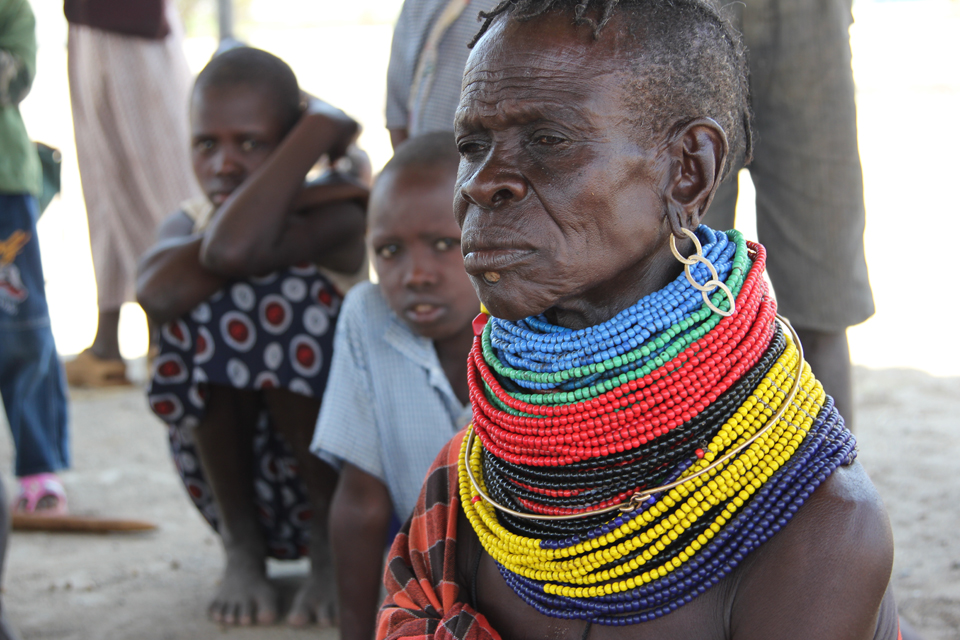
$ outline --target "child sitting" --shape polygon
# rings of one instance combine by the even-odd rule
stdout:
[[[152,321],[162,326],[149,397],[151,409],[168,424],[175,463],[192,499],[223,540],[227,564],[220,589],[209,609],[213,620],[230,624],[270,623],[277,618],[277,593],[266,577],[265,557],[294,558],[309,553],[312,568],[287,617],[289,624],[332,623],[334,598],[326,527],[327,511],[337,473],[307,451],[325,384],[341,295],[315,265],[350,273],[362,266],[365,188],[334,172],[305,188],[304,177],[323,154],[333,162],[345,153],[359,126],[340,111],[314,99],[303,108],[295,75],[281,59],[254,48],[235,48],[215,57],[198,75],[191,99],[193,169],[209,201],[205,207],[186,206],[161,225],[158,242],[141,260],[137,297]]]
[[[452,133],[440,132],[414,138],[403,144],[381,173],[371,193],[367,242],[375,263],[380,285],[365,283],[354,288],[346,298],[335,340],[334,358],[312,449],[317,454],[342,461],[340,480],[331,509],[330,532],[337,566],[341,637],[345,640],[367,640],[372,637],[381,581],[384,547],[392,512],[404,521],[412,512],[427,469],[444,443],[470,420],[465,362],[473,336],[471,323],[480,306],[465,271],[460,250],[460,232],[452,214],[453,190],[459,157]]]

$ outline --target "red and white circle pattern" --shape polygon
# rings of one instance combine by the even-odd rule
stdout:
[[[165,384],[178,384],[186,381],[189,375],[187,368],[181,357],[176,353],[166,353],[156,357],[154,364],[154,376],[160,381]]]
[[[215,342],[211,333],[207,327],[202,325],[197,327],[197,335],[195,341],[195,346],[194,363],[199,365],[208,362],[213,356],[215,352]]]
[[[307,286],[302,278],[291,277],[284,280],[281,285],[281,291],[284,297],[293,302],[300,302],[307,296]]]
[[[269,344],[264,348],[263,357],[265,366],[272,371],[276,371],[283,364],[284,356],[283,348],[277,341]]]
[[[240,309],[248,312],[252,310],[256,302],[256,295],[252,286],[244,282],[234,284],[231,288],[231,297],[235,305]]]
[[[288,355],[293,368],[300,376],[310,377],[316,375],[323,364],[323,355],[317,342],[311,337],[304,334],[293,337],[290,343]]]
[[[253,323],[246,314],[236,311],[230,311],[223,314],[220,322],[221,336],[226,344],[237,351],[246,352],[250,350],[256,342],[256,329]]]
[[[177,421],[183,414],[183,406],[179,398],[172,394],[160,394],[152,396],[149,399],[152,411],[165,420],[170,421]]]
[[[324,310],[318,305],[312,305],[303,312],[303,324],[305,329],[313,335],[318,337],[326,333],[330,327],[329,311]]]
[[[280,335],[288,329],[293,319],[293,312],[290,303],[282,296],[274,294],[264,296],[259,305],[259,316],[261,327],[266,331],[274,335]]]
[[[275,389],[280,387],[280,382],[278,376],[274,373],[270,371],[264,371],[259,373],[255,379],[253,385],[255,389]]]
[[[180,319],[165,323],[162,327],[161,331],[165,339],[179,348],[188,351],[191,347],[190,333],[185,323]]]

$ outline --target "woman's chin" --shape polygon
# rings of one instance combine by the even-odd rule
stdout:
[[[474,284],[480,300],[492,316],[509,321],[516,321],[527,317],[541,314],[552,305],[540,301],[533,291],[523,287],[513,287],[510,283],[503,280],[495,284],[491,284],[480,278],[475,278]]]

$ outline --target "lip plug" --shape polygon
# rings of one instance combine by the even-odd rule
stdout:
[[[483,273],[484,280],[492,284],[497,283],[500,279],[500,274],[496,272],[491,271]]]

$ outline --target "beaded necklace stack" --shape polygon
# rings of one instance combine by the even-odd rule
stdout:
[[[513,323],[481,315],[468,371],[474,420],[463,440],[459,465],[461,507],[484,548],[496,561],[504,579],[519,597],[545,615],[620,626],[651,620],[676,610],[716,584],[753,551],[781,529],[810,495],[838,466],[853,463],[856,442],[807,364],[791,327],[779,317],[763,277],[766,250],[734,231],[718,232],[700,225],[696,233],[699,259],[686,261],[686,273],[603,324],[578,331],[557,327],[541,315]]]

